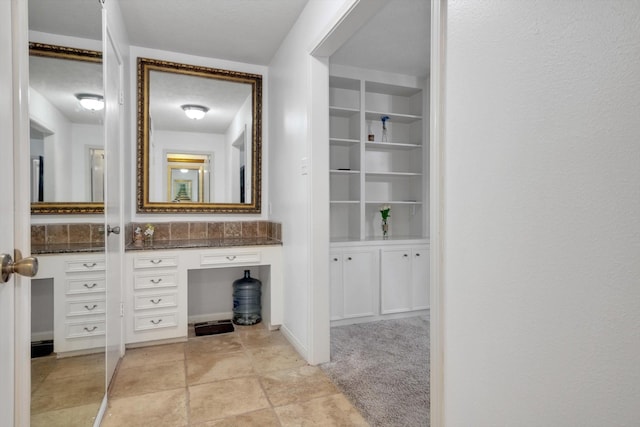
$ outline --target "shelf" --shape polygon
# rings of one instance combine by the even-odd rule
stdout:
[[[395,96],[406,97],[410,97],[417,94],[422,92],[422,88],[403,86],[369,81],[365,81],[365,90],[368,92]]]
[[[359,114],[360,110],[356,108],[340,107],[332,106],[329,110],[331,116],[338,117],[347,117],[345,118],[351,117],[357,114]]]
[[[330,174],[338,174],[343,175],[354,174],[358,174],[361,172],[358,170],[350,170],[334,169],[329,170]]]
[[[388,150],[410,150],[422,148],[422,145],[418,144],[396,143],[368,141],[365,144],[367,150],[373,150],[377,151]]]
[[[366,172],[366,176],[369,177],[383,177],[381,178],[387,177],[391,178],[398,177],[409,177],[422,176],[422,173],[404,172]]]
[[[330,144],[334,146],[339,146],[350,147],[360,142],[361,141],[357,139],[343,138],[330,138]]]
[[[380,121],[380,118],[385,115],[389,117],[389,121],[392,125],[392,123],[398,123],[409,124],[423,119],[421,115],[403,114],[398,114],[386,112],[366,111],[365,114],[365,120],[371,120]]]
[[[428,194],[425,188],[428,174],[427,154],[429,147],[427,141],[428,116],[425,112],[425,93],[421,80],[413,82],[407,79],[384,78],[387,83],[358,78],[330,76],[329,101],[329,131],[330,239],[332,243],[347,244],[351,242],[374,246],[390,243],[406,243],[423,240],[428,212]],[[387,204],[393,207],[389,240],[382,240],[379,208]],[[387,123],[386,142],[382,142],[383,126],[380,117],[389,116]],[[370,134],[374,135],[375,141],[367,140]],[[404,86],[397,82],[407,82]]]
[[[384,204],[393,205],[421,205],[423,201],[390,201],[387,200],[383,201],[366,201],[365,203],[368,205],[372,204],[379,205],[386,205]]]
[[[358,91],[360,90],[360,80],[354,79],[335,76],[330,76],[329,83],[330,87],[334,88]]]

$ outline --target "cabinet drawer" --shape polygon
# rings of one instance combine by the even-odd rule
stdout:
[[[79,316],[83,315],[104,314],[106,311],[106,304],[104,298],[99,299],[83,300],[67,300],[66,305],[66,316]]]
[[[229,253],[211,254],[201,254],[201,266],[212,265],[221,265],[225,264],[230,265],[236,264],[259,263],[260,261],[260,252],[227,252]]]
[[[99,275],[101,276],[85,277],[78,279],[66,279],[66,295],[78,294],[97,293],[105,291],[106,287],[104,275]]]
[[[105,261],[104,257],[97,258],[95,257],[89,257],[85,259],[79,259],[75,260],[65,261],[65,271],[69,273],[81,272],[100,271],[105,271]]]
[[[177,326],[177,312],[171,313],[165,313],[150,315],[138,315],[134,316],[134,331],[141,331],[157,329]]]
[[[178,281],[176,271],[149,271],[151,272],[139,273],[135,273],[134,278],[134,289],[144,289],[168,287],[175,287]]]
[[[141,268],[176,267],[178,263],[177,255],[155,255],[151,254],[149,255],[139,255],[134,258],[134,268],[138,269]]]
[[[137,294],[134,298],[134,309],[138,310],[143,309],[175,307],[177,306],[177,295],[176,291],[171,293]]]
[[[100,336],[105,334],[105,322],[103,317],[96,317],[96,320],[89,319],[81,322],[67,323],[66,326],[66,338],[77,338],[95,336]]]

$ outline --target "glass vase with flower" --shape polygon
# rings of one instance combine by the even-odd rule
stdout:
[[[391,211],[391,207],[389,204],[385,204],[380,208],[380,212],[382,221],[381,225],[382,229],[383,239],[387,239],[389,234],[389,220]]]

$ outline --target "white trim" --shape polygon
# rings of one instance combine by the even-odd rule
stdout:
[[[430,318],[430,425],[436,427],[445,425],[444,412],[444,288],[443,268],[444,260],[444,235],[445,203],[444,199],[445,185],[443,177],[444,167],[444,101],[445,56],[446,0],[431,0],[431,55],[430,104],[430,248],[431,274],[430,279],[430,299],[431,303]]]
[[[307,349],[303,346],[301,342],[295,337],[287,327],[283,324],[280,328],[280,330],[283,335],[295,349],[300,355],[305,360],[309,361],[309,357]],[[313,365],[310,361],[309,363]]]
[[[108,405],[108,402],[107,393],[105,393],[101,405],[94,421],[93,427],[100,427]]]
[[[14,247],[22,252],[23,257],[30,256],[31,251],[29,178],[30,172],[29,120],[28,103],[28,18],[27,1],[12,0],[12,29],[13,43],[12,54],[14,101],[13,107],[14,145],[14,211]],[[31,278],[14,275],[15,297],[15,384],[14,388],[15,426],[26,426],[30,425],[31,377],[30,361],[31,351]]]

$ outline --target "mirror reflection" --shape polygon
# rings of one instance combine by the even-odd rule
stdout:
[[[104,151],[102,81],[101,52],[35,43],[31,43],[29,66],[29,106],[31,145],[31,190],[32,212],[40,213],[101,212],[103,203]]]
[[[231,212],[260,212],[260,146],[261,76],[244,73],[138,58],[139,94],[139,153],[138,212],[208,212],[212,211]]]

